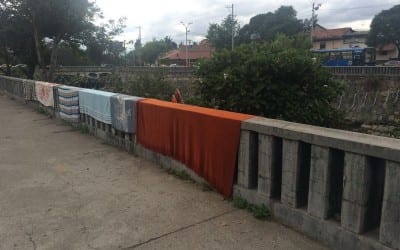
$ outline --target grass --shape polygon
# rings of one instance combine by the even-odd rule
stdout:
[[[255,218],[260,220],[264,220],[268,219],[271,215],[269,210],[266,206],[265,204],[259,205],[251,204],[246,201],[246,200],[239,196],[235,196],[233,199],[233,206],[239,209],[246,209],[250,212],[252,213]]]
[[[170,168],[168,170],[167,168],[167,173],[176,177],[179,179],[184,180],[189,180],[193,181],[193,180],[187,172],[183,170],[178,170]]]
[[[80,125],[79,127],[79,131],[83,134],[88,134],[89,132],[89,128],[88,127],[84,125]]]

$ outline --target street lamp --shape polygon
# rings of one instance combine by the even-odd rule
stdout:
[[[188,32],[190,32],[189,27],[192,23],[193,22],[190,22],[186,24],[183,21],[179,22],[185,27],[186,37],[186,43],[185,41],[186,47],[186,66],[188,66],[188,42],[187,35],[188,37]]]

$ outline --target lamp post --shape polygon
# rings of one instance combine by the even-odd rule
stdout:
[[[192,23],[192,22],[187,23],[185,24],[182,20],[181,23],[185,28],[186,39],[185,43],[186,51],[186,68],[188,65],[188,37],[187,39],[188,35],[188,32],[190,32],[189,27]]]

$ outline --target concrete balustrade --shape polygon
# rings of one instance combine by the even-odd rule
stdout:
[[[266,204],[278,220],[324,242],[335,249],[400,249],[400,141],[395,139],[324,128],[256,117],[242,123],[242,127],[237,182],[234,188],[234,193],[254,204]]]

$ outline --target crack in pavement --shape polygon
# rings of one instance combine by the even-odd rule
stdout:
[[[171,235],[185,230],[196,226],[200,225],[218,218],[231,213],[232,213],[239,210],[238,209],[235,209],[228,211],[211,217],[195,223],[182,227],[178,229],[161,235],[156,237],[151,238],[143,242],[135,244],[134,245],[123,248],[120,249],[125,250],[135,249],[139,247],[147,244],[160,239]]]

